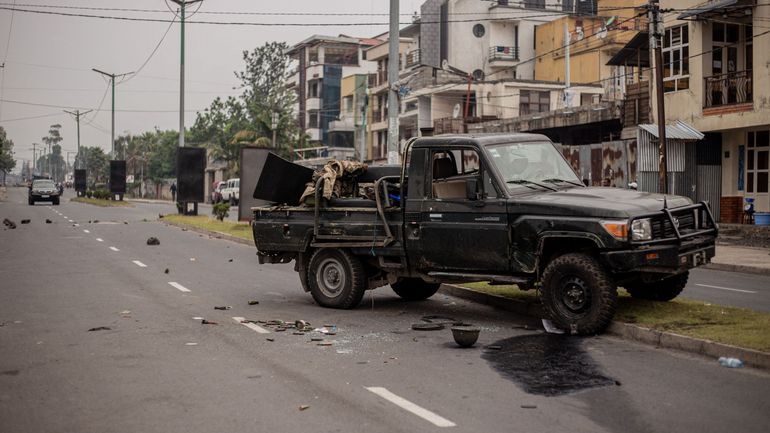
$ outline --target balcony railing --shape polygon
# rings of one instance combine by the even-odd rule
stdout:
[[[419,64],[420,62],[420,49],[416,49],[411,51],[407,53],[406,58],[406,67],[411,67]]]
[[[748,103],[753,101],[752,76],[752,70],[745,70],[722,74],[704,78],[705,85],[704,87],[705,95],[704,108],[726,105]]]
[[[489,49],[489,60],[492,61],[496,60],[519,61],[519,51],[518,47],[510,46],[490,46]]]

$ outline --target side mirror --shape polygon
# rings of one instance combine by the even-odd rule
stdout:
[[[477,193],[478,189],[478,179],[474,178],[470,178],[472,179],[467,179],[465,184],[466,188],[466,198],[469,200],[478,200],[478,195]]]

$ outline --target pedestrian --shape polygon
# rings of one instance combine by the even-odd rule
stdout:
[[[175,182],[172,182],[172,184],[170,187],[170,189],[172,197],[172,201],[176,202],[176,197],[177,187]]]

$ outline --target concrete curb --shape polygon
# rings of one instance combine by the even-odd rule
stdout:
[[[185,229],[201,234],[208,235],[212,237],[242,244],[250,246],[254,246],[253,242],[248,240],[230,235],[225,233],[214,231],[204,229],[181,223],[174,222],[168,221],[162,219],[158,221],[160,221],[167,225]]]
[[[742,265],[721,263],[716,263],[712,262],[704,266],[705,269],[717,270],[735,272],[750,273],[759,275],[770,276],[770,269],[767,269],[758,267]]]
[[[747,366],[761,369],[770,370],[770,353],[747,349],[715,342],[708,340],[703,340],[671,333],[660,331],[622,322],[613,321],[605,332],[624,339],[631,340],[655,346],[716,358],[723,356],[734,357],[742,360]],[[503,297],[455,285],[445,284],[441,286],[440,292],[473,302],[491,306],[519,314],[537,318],[543,318],[544,314],[539,304]]]

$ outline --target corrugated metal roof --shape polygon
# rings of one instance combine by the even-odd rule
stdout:
[[[666,139],[692,140],[702,140],[705,135],[687,123],[678,120],[673,125],[666,125]],[[658,138],[658,124],[640,124],[639,127],[655,137]]]

